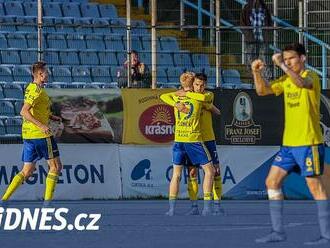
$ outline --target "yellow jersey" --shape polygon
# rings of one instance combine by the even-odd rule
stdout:
[[[277,96],[283,93],[284,94],[285,114],[285,125],[283,137],[283,146],[300,146],[315,145],[323,143],[323,139],[320,126],[320,99],[321,91],[320,80],[318,76],[314,71],[306,70],[299,75],[303,78],[309,78],[313,83],[312,89],[300,88],[296,86],[288,75],[285,75],[276,80],[271,83],[271,89]]]
[[[202,108],[203,101],[205,101],[205,96],[198,94],[196,98],[200,100],[193,99],[188,96],[192,93],[187,93],[187,95],[183,97],[176,96],[174,92],[169,93],[165,93],[160,96],[161,100],[168,104],[172,106],[179,102],[184,103],[187,108],[189,109],[189,113],[180,112],[174,107],[175,121],[175,135],[174,142],[183,142],[188,143],[197,142],[201,142],[203,141],[202,137],[200,120],[200,116]],[[196,92],[192,94],[197,94]]]
[[[44,88],[41,87],[34,83],[30,83],[25,90],[24,103],[31,105],[30,111],[33,117],[45,125],[48,125],[49,121],[49,118],[51,114],[50,108],[51,102]],[[52,134],[46,134],[37,126],[31,122],[23,118],[22,135],[23,139],[36,139],[50,137]]]

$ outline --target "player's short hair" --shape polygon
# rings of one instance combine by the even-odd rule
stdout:
[[[35,62],[32,66],[32,73],[33,75],[37,72],[41,70],[43,71],[46,70],[46,62],[42,61],[37,61],[39,62]]]
[[[191,72],[187,72],[189,71],[182,73],[180,77],[180,82],[182,87],[184,88],[192,85],[195,77],[195,73]]]
[[[288,45],[283,49],[283,53],[285,51],[293,51],[297,52],[297,53],[299,56],[304,55],[306,55],[306,51],[304,45],[300,43],[292,43]]]
[[[195,79],[198,79],[202,81],[207,82],[207,75],[204,73],[196,73],[195,75]]]

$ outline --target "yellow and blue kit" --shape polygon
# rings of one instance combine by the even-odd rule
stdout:
[[[299,75],[303,78],[307,79],[312,82],[312,89],[302,88],[296,86],[288,75],[283,76],[271,83],[271,88],[275,95],[284,94],[285,114],[285,125],[283,137],[283,145],[276,157],[273,164],[282,168],[289,172],[292,171],[298,171],[301,175],[305,176],[322,175],[323,171],[324,157],[324,152],[323,139],[320,126],[320,101],[321,89],[319,77],[315,72],[309,70],[305,70]],[[297,164],[299,168],[296,168]]]
[[[57,145],[54,139],[51,134],[47,134],[43,132],[40,128],[31,122],[23,118],[22,132],[23,142],[23,149],[22,160],[25,162],[35,162],[43,157],[47,160],[53,158],[58,157],[59,153]],[[50,107],[51,103],[49,97],[46,92],[44,88],[41,87],[34,83],[30,83],[27,87],[25,93],[24,99],[24,103],[28,103],[31,107],[30,111],[33,117],[45,125],[48,125],[50,115],[51,115]]]
[[[202,107],[203,102],[205,102],[205,96],[202,94],[187,92],[186,97],[180,97],[175,94],[175,91],[170,93],[162,94],[161,96],[161,100],[170,105],[173,106],[177,103],[183,103],[189,111],[188,113],[179,112],[176,108],[174,108],[175,120],[175,136],[173,148],[173,164],[178,165],[184,165],[186,160],[186,156],[188,156],[192,163],[195,164],[205,165],[211,161],[211,158],[209,153],[203,142],[201,130],[200,118]],[[194,98],[189,97],[193,94]]]

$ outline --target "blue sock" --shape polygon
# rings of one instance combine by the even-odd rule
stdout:
[[[280,232],[278,233],[282,233],[284,232],[283,223],[283,201],[281,200],[269,200],[270,214],[272,226],[273,231]]]
[[[328,200],[319,200],[317,201],[316,201],[318,209],[318,217],[321,235],[321,236],[325,238],[330,239],[330,215],[329,204]]]

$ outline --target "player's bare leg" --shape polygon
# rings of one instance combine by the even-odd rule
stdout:
[[[202,167],[204,171],[203,191],[204,195],[204,205],[202,213],[203,216],[210,215],[212,214],[212,191],[214,178],[214,174],[215,172],[213,164],[211,162],[209,163],[202,166]]]
[[[173,172],[169,188],[169,211],[165,213],[167,214],[165,215],[172,216],[175,214],[175,207],[176,201],[178,194],[179,190],[179,186],[182,172],[182,166],[180,165],[173,165]]]

